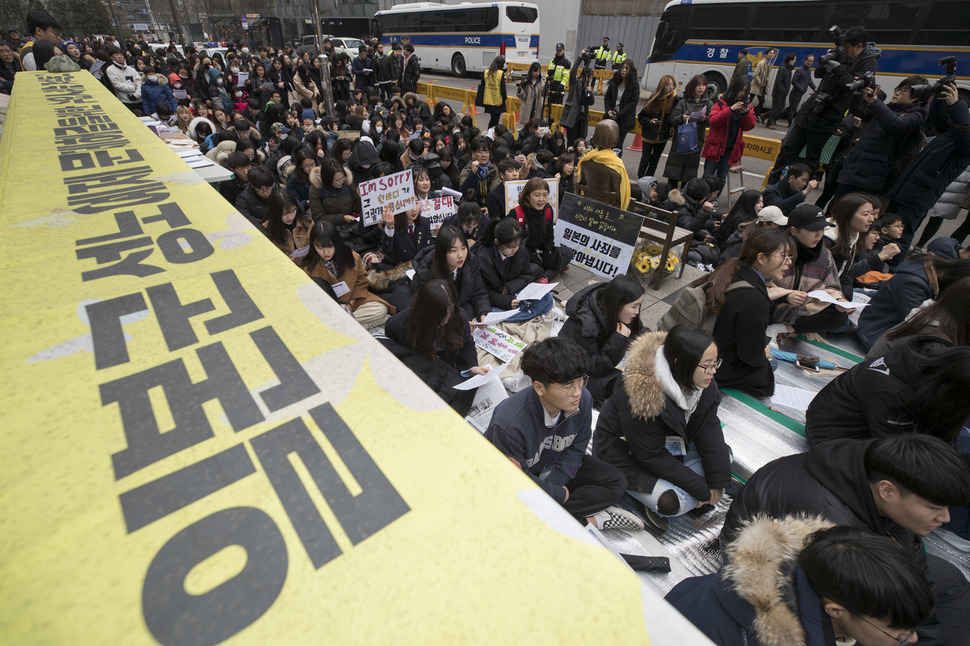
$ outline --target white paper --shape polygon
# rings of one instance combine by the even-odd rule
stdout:
[[[238,77],[237,84],[241,88],[249,78],[249,73],[245,72],[241,72],[236,76]]]
[[[203,157],[198,159],[187,160],[188,165],[193,169],[205,167],[214,165],[214,163],[209,159]]]
[[[523,341],[492,326],[477,326],[472,333],[476,346],[490,353],[504,363],[510,362],[527,344]]]
[[[817,393],[804,389],[776,384],[774,393],[771,399],[773,404],[802,412],[806,412],[809,405],[812,401]]]
[[[520,309],[513,309],[513,310],[490,312],[486,314],[483,321],[479,322],[473,322],[473,325],[488,325],[502,322],[519,313]]]
[[[443,195],[450,196],[453,198],[460,200],[463,196],[461,192],[445,187],[444,187],[438,192]]]
[[[94,61],[90,67],[89,72],[97,78],[100,79],[101,75],[100,71],[104,64],[104,61]]]
[[[508,393],[500,380],[496,379],[487,382],[476,391],[471,409],[465,419],[480,432],[484,433],[488,427],[496,406],[502,401],[508,398]]]
[[[696,112],[690,114],[691,119],[695,119],[706,116],[706,108],[704,107],[699,108]]]
[[[854,310],[866,307],[869,303],[860,303],[839,301],[823,290],[817,290],[807,293],[808,297],[816,299],[823,302],[834,304],[845,309]]]
[[[178,156],[184,159],[185,158],[197,156],[202,156],[200,150],[196,148],[195,149],[183,150],[179,150],[175,151]]]
[[[175,89],[173,92],[174,98],[178,100],[183,100],[188,98],[188,94],[185,90]]]
[[[498,377],[505,369],[509,363],[505,363],[495,368],[491,368],[487,373],[480,375],[475,375],[465,381],[454,386],[454,390],[472,390],[479,387],[492,380],[498,379]]]
[[[413,269],[407,269],[405,273],[408,278],[412,280],[416,274],[416,271]]]
[[[516,297],[520,300],[540,300],[547,294],[553,290],[559,283],[549,283],[545,284],[532,282],[519,292]]]
[[[290,258],[301,258],[307,255],[309,247],[308,245],[296,249],[291,255],[290,253]]]
[[[345,281],[340,281],[332,285],[335,296],[339,298],[346,294],[350,293],[350,290]]]

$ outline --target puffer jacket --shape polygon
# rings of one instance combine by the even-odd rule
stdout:
[[[928,214],[929,217],[938,217],[946,219],[955,219],[970,197],[970,165],[954,181],[949,184],[937,202],[930,210]]]
[[[146,79],[141,86],[142,109],[146,116],[153,114],[156,110],[156,106],[161,103],[166,104],[174,115],[178,106],[171,88],[168,81],[164,75],[158,74],[156,82],[151,82]]]
[[[702,155],[705,159],[718,160],[724,155],[727,145],[727,139],[731,125],[732,118],[736,115],[722,99],[718,99],[710,113],[709,120],[709,128]],[[751,130],[756,126],[757,119],[753,108],[744,113],[740,113],[737,133],[729,159],[729,164],[734,165],[741,159],[744,149],[744,141],[743,132]]]
[[[911,134],[915,133],[926,119],[928,109],[925,103],[903,104],[886,104],[877,99],[864,110],[863,119],[868,120],[862,129],[859,139],[846,155],[838,179],[839,183],[861,188],[874,193],[881,192],[888,178],[895,157]]]
[[[830,71],[820,64],[813,75],[820,80],[817,90],[800,106],[795,119],[796,124],[806,129],[816,131],[833,132],[849,108],[852,94],[846,85],[852,82],[855,76],[861,76],[866,72],[876,73],[881,52],[873,43],[869,43],[860,55],[843,63]]]
[[[935,299],[939,292],[938,280],[933,265],[921,259],[913,259],[902,263],[898,266],[892,278],[881,286],[859,317],[857,335],[864,348],[869,349],[887,331],[904,320],[909,313],[928,299]]]
[[[663,385],[671,376],[658,374],[657,357],[667,333],[655,332],[642,335],[630,345],[626,367],[621,379],[598,419],[593,450],[595,456],[618,467],[626,477],[629,489],[650,493],[659,479],[664,479],[681,488],[699,500],[708,500],[712,489],[722,489],[731,484],[730,453],[724,439],[717,413],[721,395],[714,380],[702,393],[689,419],[684,409],[687,400],[675,384],[675,397]],[[668,435],[680,437],[689,445],[694,445],[700,454],[705,476],[699,475],[684,465],[682,456],[675,456],[667,450],[665,439]]]
[[[325,218],[337,225],[344,224],[343,215],[358,215],[362,212],[360,195],[355,188],[345,183],[341,189],[333,189],[332,187],[323,185],[320,168],[316,167],[310,172],[311,189],[308,193],[308,202],[310,214],[315,222]]]

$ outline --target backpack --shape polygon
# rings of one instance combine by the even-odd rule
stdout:
[[[662,317],[658,326],[660,331],[668,332],[675,326],[679,324],[692,328],[702,329],[709,334],[713,333],[718,317],[706,311],[707,292],[708,283],[704,285],[685,288],[671,307]],[[744,281],[738,281],[728,286],[725,293],[738,289],[755,287]]]
[[[525,213],[524,208],[520,205],[514,208],[515,217],[518,223],[524,232],[527,232],[527,226],[525,222]],[[545,212],[545,221],[547,224],[552,221],[553,214],[551,208],[547,205]]]

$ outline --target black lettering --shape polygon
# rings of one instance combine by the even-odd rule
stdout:
[[[191,222],[181,209],[177,203],[173,203],[162,204],[158,205],[159,213],[160,214],[142,217],[142,222],[146,224],[162,221],[166,222],[172,229],[191,225]]]
[[[118,403],[127,444],[126,448],[112,456],[116,479],[120,479],[138,470],[208,439],[214,434],[202,405],[209,400],[218,399],[234,431],[238,432],[262,421],[262,414],[221,343],[216,343],[195,350],[208,378],[196,383],[192,382],[183,360],[179,359],[100,385],[102,405]],[[149,390],[155,387],[162,388],[175,425],[172,429],[161,432],[149,396]]]
[[[144,264],[140,262],[150,256],[154,249],[149,249],[134,252],[122,258],[120,262],[108,267],[82,272],[81,277],[84,282],[112,276],[123,275],[130,275],[140,277],[144,277],[165,271],[163,269],[153,265]],[[78,254],[87,250],[78,250]]]
[[[126,315],[142,311],[147,309],[144,297],[139,292],[87,305],[86,311],[91,329],[96,368],[99,370],[127,363],[129,359],[121,318]]]
[[[271,517],[261,510],[250,507],[236,507],[216,512],[183,529],[165,543],[150,564],[143,584],[142,607],[146,625],[154,637],[163,645],[194,646],[209,646],[220,643],[254,623],[270,608],[280,594],[286,579],[288,564],[286,545],[282,535]],[[237,544],[244,548],[247,556],[246,565],[239,574],[201,595],[190,594],[185,589],[185,579],[194,567],[224,549]]]
[[[113,156],[107,151],[96,151],[95,156],[100,167],[110,167],[116,164],[126,164],[144,161],[143,157],[139,151],[132,149],[128,149],[119,152],[125,153],[127,157],[121,155]]]
[[[114,217],[118,226],[118,232],[79,240],[76,243],[77,246],[100,243],[104,242],[132,237],[143,233],[142,227],[133,211],[122,211],[114,214]],[[146,246],[151,243],[150,238],[142,238],[148,244],[140,244],[137,246]]]
[[[191,325],[190,318],[212,311],[216,308],[210,299],[205,299],[186,304],[182,304],[172,284],[169,283],[152,287],[146,290],[151,301],[156,317],[169,351],[174,351],[178,349],[192,345],[198,342],[198,338]]]
[[[272,412],[286,407],[318,393],[319,389],[271,326],[250,333],[251,337],[281,383],[264,391],[259,395]]]
[[[255,467],[244,446],[240,444],[231,448],[122,494],[120,500],[128,533],[133,532],[193,503],[256,472]]]
[[[206,328],[211,336],[263,318],[263,315],[241,284],[233,270],[224,270],[210,274],[213,281],[230,310],[228,314],[205,321]]]
[[[168,261],[174,264],[185,264],[200,261],[214,253],[214,249],[203,233],[194,229],[183,228],[167,232],[158,237],[156,241],[158,247]],[[182,248],[182,240],[189,246],[189,252]]]
[[[91,153],[87,152],[82,153],[68,154],[61,154],[59,157],[59,163],[62,172],[69,172],[91,168],[95,168],[95,163]]]

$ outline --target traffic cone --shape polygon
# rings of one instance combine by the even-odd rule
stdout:
[[[642,152],[642,136],[638,134],[635,137],[632,145],[626,148],[626,150],[638,152]]]

